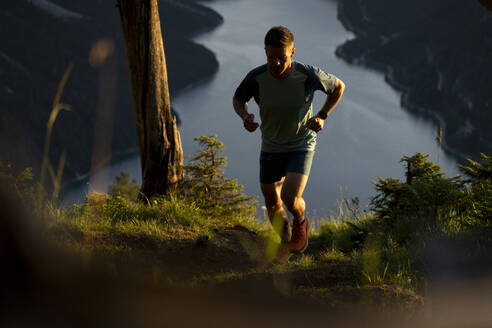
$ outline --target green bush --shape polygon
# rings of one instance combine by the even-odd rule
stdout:
[[[26,168],[21,171],[16,170],[12,165],[4,163],[0,161],[0,183],[2,187],[5,190],[14,194],[14,197],[18,198],[22,202],[24,206],[32,210],[41,210],[47,198],[46,193],[40,183],[35,180],[32,168]]]
[[[370,200],[379,230],[383,233],[380,245],[367,256],[379,253],[379,264],[367,267],[368,280],[384,277],[389,274],[390,280],[394,280],[400,285],[418,285],[429,268],[423,256],[429,240],[438,239],[454,245],[463,252],[455,256],[465,256],[471,261],[477,257],[488,255],[492,246],[492,156],[482,155],[482,163],[469,160],[467,166],[458,166],[467,178],[463,180],[460,176],[449,178],[443,174],[440,167],[428,161],[428,157],[418,153],[410,157],[406,156],[400,160],[405,164],[405,181],[393,178],[379,178],[378,182],[374,182],[378,194]]]
[[[358,217],[349,217],[343,220],[326,220],[322,221],[319,227],[317,236],[318,240],[324,244],[327,248],[348,253],[362,248],[368,236],[370,235],[379,233],[374,216],[360,214]]]
[[[402,245],[407,245],[422,239],[425,235],[439,233],[449,229],[449,223],[462,218],[467,196],[464,182],[458,177],[449,178],[442,173],[440,167],[428,161],[428,156],[418,153],[410,157],[406,156],[400,160],[405,163],[406,171],[406,181],[402,183],[399,179],[391,178],[379,178],[378,182],[374,182],[377,193],[371,200],[372,209],[378,217],[381,222],[383,230],[391,236],[393,240]]]
[[[471,217],[475,219],[482,224],[488,227],[492,226],[492,155],[486,156],[488,155],[482,153],[483,164],[472,160],[468,160],[469,164],[467,166],[459,165],[459,167],[464,174],[468,177],[467,182],[469,189],[470,202],[468,208]]]

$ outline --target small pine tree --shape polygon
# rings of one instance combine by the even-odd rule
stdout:
[[[194,139],[203,148],[193,157],[192,157],[188,164],[184,166],[185,176],[183,188],[185,196],[194,199],[201,207],[220,209],[226,212],[250,215],[254,214],[256,200],[242,193],[243,187],[238,183],[236,179],[226,178],[224,175],[224,168],[227,164],[227,158],[222,156],[222,152],[225,147],[224,143],[218,140],[216,135],[206,135]]]
[[[110,194],[113,196],[120,196],[130,201],[136,201],[137,197],[140,187],[137,183],[135,179],[130,179],[130,173],[122,171],[120,175],[116,177],[115,182],[110,184]]]
[[[411,184],[414,178],[424,178],[443,177],[444,174],[441,172],[441,168],[440,166],[428,161],[429,155],[424,155],[418,151],[416,154],[410,157],[409,156],[405,156],[399,161],[405,163],[405,168],[406,184]]]

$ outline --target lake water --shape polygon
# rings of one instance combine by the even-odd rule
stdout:
[[[345,82],[347,88],[341,102],[326,121],[324,130],[318,135],[318,141],[310,177],[304,196],[307,204],[307,213],[316,218],[338,212],[338,203],[341,198],[359,197],[363,208],[367,206],[369,197],[374,195],[374,186],[370,181],[382,177],[403,177],[403,168],[399,161],[402,156],[420,152],[431,155],[431,160],[439,163],[448,175],[457,175],[456,162],[441,152],[435,140],[438,128],[425,121],[415,118],[400,107],[400,95],[385,83],[382,74],[361,67],[351,66],[335,57],[335,48],[354,36],[345,30],[337,18],[336,3],[328,0],[223,0],[205,3],[224,17],[224,24],[215,30],[195,40],[215,52],[220,64],[219,71],[210,81],[181,93],[172,103],[183,121],[180,129],[184,154],[190,157],[198,148],[194,137],[215,133],[226,145],[225,155],[228,159],[226,176],[237,178],[249,195],[261,195],[259,185],[259,172],[260,131],[250,133],[243,129],[241,121],[236,115],[232,107],[232,97],[235,89],[248,71],[266,61],[263,46],[264,33],[273,25],[284,25],[290,28],[294,34],[296,51],[295,60],[316,66],[335,75]],[[140,180],[140,165],[138,157],[132,157],[100,172],[93,180],[100,186],[106,185],[123,170],[128,171],[135,179]],[[87,190],[86,184],[66,194],[67,201],[79,200]],[[316,113],[325,99],[325,95],[319,91],[315,94],[314,109]],[[249,110],[259,118],[257,105],[251,100]]]

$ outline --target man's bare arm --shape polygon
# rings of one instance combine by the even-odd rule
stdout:
[[[235,111],[239,117],[243,120],[243,124],[246,130],[250,132],[254,131],[258,128],[259,124],[258,123],[254,121],[254,114],[251,114],[247,112],[248,106],[247,102],[242,102],[233,97],[233,106]]]
[[[239,101],[234,96],[233,99],[233,106],[235,111],[240,117],[243,121],[244,121],[247,116],[249,114],[247,110],[248,108],[248,103]]]
[[[337,79],[337,80],[334,91],[329,95],[328,95],[326,100],[320,111],[327,114],[327,116],[329,115],[339,102],[343,94],[345,89],[345,85],[341,80]]]
[[[345,88],[345,84],[341,80],[337,79],[337,81],[334,90],[331,94],[327,96],[326,100],[319,112],[321,115],[326,114],[327,117],[336,106],[339,102],[344,92]],[[324,120],[318,114],[307,121],[306,127],[316,132],[318,132],[322,130],[324,126]]]

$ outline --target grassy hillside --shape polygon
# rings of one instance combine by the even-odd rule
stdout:
[[[152,301],[162,305],[169,301],[169,292],[187,305],[197,297],[206,297],[213,313],[219,311],[216,302],[248,306],[235,315],[256,316],[263,312],[258,305],[272,302],[268,308],[273,311],[269,320],[284,320],[282,307],[301,306],[304,311],[314,306],[315,313],[372,309],[379,315],[418,314],[423,305],[423,298],[415,293],[414,275],[409,271],[381,268],[380,246],[364,248],[365,228],[374,226],[375,219],[373,215],[353,214],[320,224],[319,229],[310,231],[310,247],[306,253],[296,256],[288,264],[275,264],[272,259],[280,241],[269,224],[254,217],[254,200],[241,193],[241,188],[234,180],[223,177],[224,157],[220,155],[221,143],[212,136],[196,138],[204,148],[185,168],[186,178],[182,186],[170,195],[137,201],[138,185],[126,174],[121,174],[110,187],[112,194],[90,194],[83,203],[69,208],[59,207],[43,193],[29,169],[18,174],[11,166],[1,166],[0,180],[11,191],[0,195],[3,207],[1,252],[6,255],[8,269],[4,274],[13,282],[4,293],[13,300],[4,313],[28,306],[44,308],[49,305],[77,307],[83,298],[88,310],[73,311],[61,310],[71,321],[74,313],[90,320],[98,313],[93,307],[103,307],[108,313],[109,323],[113,324],[114,302],[125,294],[139,300],[126,300],[126,306],[135,307]],[[137,310],[134,314],[138,319],[144,314]],[[109,303],[102,306],[98,299],[105,299]],[[48,320],[54,311],[48,306]],[[194,304],[190,311],[196,311],[200,308]],[[33,295],[44,294],[42,301]],[[20,211],[19,204],[26,204]]]
[[[308,252],[293,259],[286,265],[276,265],[270,261],[278,240],[267,224],[243,216],[218,216],[209,210],[205,211],[193,203],[177,197],[152,199],[149,204],[134,203],[117,196],[91,195],[85,203],[68,210],[52,208],[43,212],[46,218],[37,224],[36,234],[24,234],[26,226],[15,233],[14,247],[20,255],[15,262],[21,261],[21,265],[10,265],[7,274],[12,272],[26,293],[38,293],[40,288],[52,298],[65,291],[78,294],[59,298],[72,304],[78,304],[82,296],[90,310],[102,297],[110,303],[101,307],[107,311],[114,311],[114,303],[121,295],[137,293],[139,302],[146,304],[151,298],[160,297],[158,304],[166,304],[170,293],[186,304],[190,303],[189,295],[207,296],[206,307],[218,301],[233,302],[246,305],[252,302],[257,304],[241,310],[245,318],[257,311],[260,303],[275,302],[269,306],[274,313],[280,310],[280,304],[296,304],[304,309],[315,306],[315,312],[347,311],[357,309],[373,309],[378,314],[390,314],[397,316],[402,313],[416,315],[423,306],[423,299],[407,288],[402,288],[388,280],[368,281],[364,276],[364,260],[360,252],[345,253],[329,247],[324,241],[324,236],[317,231],[311,231],[311,246]],[[14,304],[25,305],[26,299],[15,298]],[[32,284],[26,285],[22,277],[27,274]],[[272,314],[271,320],[283,319],[280,314]],[[138,301],[129,299],[127,302],[138,308]],[[46,292],[45,285],[57,287]],[[82,311],[88,318],[95,314]],[[90,290],[90,296],[79,288]],[[29,295],[28,300],[36,303]],[[213,311],[220,313],[214,306]]]
[[[157,196],[137,201],[139,185],[123,172],[110,187],[110,194],[90,194],[84,202],[68,208],[60,207],[41,190],[29,168],[17,174],[11,166],[0,165],[0,183],[9,188],[0,194],[3,217],[0,221],[0,250],[6,264],[3,276],[10,282],[2,289],[9,302],[0,312],[21,325],[41,321],[51,324],[56,316],[65,324],[81,323],[96,326],[112,326],[123,320],[146,326],[181,323],[185,326],[218,321],[218,326],[243,325],[244,318],[253,318],[260,327],[275,324],[291,325],[297,320],[314,324],[341,323],[351,325],[403,326],[407,325],[434,326],[438,323],[478,324],[489,319],[490,275],[492,268],[488,255],[492,246],[492,156],[483,155],[483,160],[460,167],[465,177],[446,177],[437,166],[420,153],[402,158],[406,179],[382,178],[374,182],[377,194],[372,201],[372,212],[362,212],[350,201],[343,201],[339,217],[318,218],[317,228],[309,231],[310,246],[305,253],[296,255],[287,264],[277,264],[272,260],[280,241],[269,224],[254,217],[254,199],[242,194],[240,185],[222,175],[225,158],[221,156],[222,143],[213,135],[197,138],[203,148],[184,168],[186,178],[180,186],[167,196]],[[31,316],[11,316],[24,310]],[[473,318],[464,314],[474,312]]]

